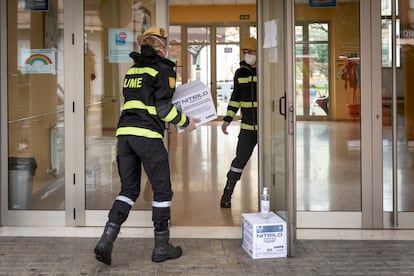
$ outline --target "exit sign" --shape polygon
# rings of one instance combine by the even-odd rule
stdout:
[[[249,20],[250,19],[250,15],[248,14],[242,14],[239,16],[240,20]]]

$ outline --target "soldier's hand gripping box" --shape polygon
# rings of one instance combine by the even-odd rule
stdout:
[[[200,121],[197,126],[218,118],[217,117],[216,109],[211,95],[209,87],[200,81],[196,80],[177,87],[173,97],[172,102],[177,108],[185,114],[190,117],[194,117],[200,119]],[[182,132],[184,128],[177,128],[178,132]]]
[[[260,213],[252,213],[242,214],[242,247],[253,259],[268,258],[278,258],[287,256],[287,239],[286,222],[274,213],[270,212],[266,218],[263,218]]]

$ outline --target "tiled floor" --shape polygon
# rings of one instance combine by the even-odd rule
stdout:
[[[107,266],[98,262],[94,259],[93,248],[99,238],[93,237],[0,237],[0,275],[414,275],[414,241],[342,240],[297,240],[295,257],[253,260],[242,248],[240,239],[206,239],[174,238],[170,240],[173,244],[182,246],[184,253],[179,259],[158,263],[151,262],[151,254],[153,243],[152,238],[119,238],[115,243],[111,266]]]

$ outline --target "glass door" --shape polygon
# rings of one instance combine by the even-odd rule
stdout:
[[[202,82],[211,88],[211,44],[210,46],[211,38],[211,28],[208,26],[203,26],[199,27],[191,27],[187,28],[187,68],[187,81],[185,82],[190,82],[194,80],[198,80]]]
[[[133,62],[128,53],[139,50],[137,40],[150,25],[155,25],[156,15],[155,1],[129,1],[85,0],[83,13],[84,53],[84,92],[83,99],[84,105],[85,145],[84,149],[85,159],[84,175],[85,193],[85,225],[103,225],[106,221],[108,212],[120,190],[120,180],[117,169],[116,156],[117,146],[115,133],[123,103],[122,86],[124,75]],[[151,184],[143,172],[141,179],[141,194],[133,206],[130,215],[131,219],[127,219],[126,226],[151,226],[152,194]],[[193,72],[197,72],[196,67]]]
[[[414,170],[412,165],[414,144],[414,97],[411,92],[414,88],[411,80],[414,70],[414,53],[413,46],[414,30],[413,26],[414,20],[414,1],[404,0],[381,0],[382,70],[382,112],[383,118],[382,122],[383,152],[383,195],[384,217],[384,228],[414,228],[414,187],[413,178]]]
[[[320,21],[314,22],[310,21],[300,22],[295,23],[295,39],[296,61],[296,115],[299,120],[309,120],[316,117],[325,117],[329,115],[329,81],[330,73],[329,66],[330,62],[329,49],[329,33],[330,26],[329,22],[324,22]],[[323,118],[317,118],[320,120]]]
[[[7,11],[7,96],[2,96],[2,104],[7,101],[7,138],[8,183],[2,187],[2,196],[6,205],[7,214],[2,216],[4,225],[56,226],[103,225],[120,184],[116,168],[116,149],[115,130],[123,101],[121,92],[124,73],[132,63],[128,53],[137,49],[137,36],[156,21],[155,4],[164,5],[164,11],[169,10],[166,1],[153,1],[143,4],[139,1],[76,0],[72,1],[53,0],[47,1],[17,1],[0,2]],[[152,192],[144,174],[142,180],[143,196],[135,204],[127,225],[142,226],[152,226],[151,211]],[[166,14],[156,22],[165,22]]]
[[[361,84],[364,80],[361,77],[361,44],[360,1],[295,1],[294,8],[295,35],[296,111],[296,174],[298,227],[332,227],[336,228],[361,227],[361,221],[363,201],[362,170],[363,165],[362,158],[363,147],[361,131],[361,122],[365,120],[361,115]]]
[[[65,102],[68,91],[65,82],[66,74],[64,60],[66,53],[65,28],[67,27],[64,18],[68,6],[64,5],[63,1],[56,0],[44,1],[21,1],[13,0],[7,2],[7,20],[7,68],[4,68],[7,73],[7,108],[8,158],[8,187],[2,187],[2,194],[7,195],[6,199],[8,212],[3,218],[3,225],[46,225],[61,226],[65,225],[65,210],[66,206],[65,175],[66,170],[65,157],[66,142],[65,137]]]

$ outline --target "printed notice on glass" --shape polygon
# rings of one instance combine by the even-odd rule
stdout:
[[[264,30],[265,34],[264,37],[264,43],[263,48],[270,48],[277,47],[277,24],[276,20],[270,20],[272,21],[268,21],[264,22]]]
[[[20,49],[19,66],[22,74],[56,74],[56,49]]]
[[[309,0],[309,6],[312,7],[336,7],[336,0]]]
[[[200,119],[200,122],[196,124],[197,126],[208,122],[217,118],[216,110],[210,91],[209,87],[200,81],[196,80],[189,83],[184,84],[176,88],[172,101],[178,110],[182,112],[187,116],[196,118]],[[184,131],[184,128],[177,127],[178,132],[180,133]]]
[[[108,63],[129,63],[133,60],[129,57],[129,53],[133,51],[133,32],[129,29],[110,28],[108,31]]]

